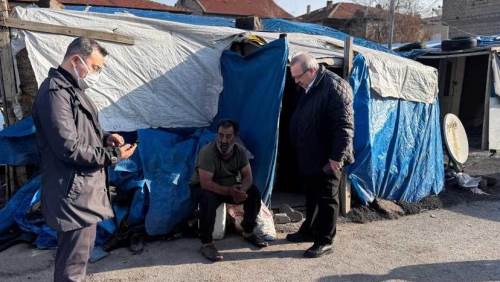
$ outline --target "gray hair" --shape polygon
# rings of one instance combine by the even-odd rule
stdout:
[[[319,69],[319,65],[316,59],[310,54],[306,52],[300,52],[293,56],[291,60],[291,66],[292,66],[299,63],[301,64],[302,71],[305,72],[309,70],[317,70]]]
[[[108,55],[107,50],[99,44],[96,40],[84,37],[78,37],[71,42],[67,48],[66,53],[64,57],[65,60],[74,55],[80,55],[84,59],[88,58],[94,50],[98,50],[104,57]]]

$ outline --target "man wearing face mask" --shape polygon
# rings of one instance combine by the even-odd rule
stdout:
[[[242,224],[244,231],[242,237],[255,246],[260,248],[268,246],[266,241],[252,232],[256,224],[256,219],[261,207],[261,196],[259,190],[253,184],[252,171],[244,148],[235,143],[238,132],[238,125],[235,121],[223,120],[217,125],[217,139],[203,147],[199,153],[194,174],[191,181],[191,191],[195,204],[199,204],[200,212],[200,238],[202,243],[201,254],[211,261],[221,261],[223,257],[216,248],[213,242],[212,235],[218,206],[222,203],[244,204],[244,218]]]
[[[303,90],[297,106],[290,121],[290,135],[297,157],[299,176],[306,193],[306,218],[298,232],[288,235],[287,240],[294,242],[315,242],[304,254],[305,257],[315,258],[332,252],[332,245],[336,232],[336,223],[339,206],[339,187],[344,166],[353,162],[353,118],[352,91],[350,85],[336,74],[319,66],[317,61],[309,53],[300,53],[292,58],[290,67],[291,75],[295,81]]]
[[[33,106],[33,117],[36,128],[36,138],[41,157],[42,191],[42,211],[48,225],[57,230],[58,244],[55,262],[54,281],[81,281],[85,279],[87,263],[94,244],[97,222],[113,217],[106,187],[105,168],[131,156],[136,149],[136,145],[124,144],[124,140],[119,134],[109,134],[103,131],[99,123],[96,107],[84,92],[100,73],[103,67],[107,51],[94,40],[86,38],[76,38],[68,47],[62,63],[59,67],[50,69],[47,77],[41,85]]]

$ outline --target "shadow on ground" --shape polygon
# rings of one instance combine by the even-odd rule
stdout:
[[[94,273],[107,272],[116,270],[146,267],[163,266],[168,265],[172,266],[190,264],[213,264],[200,254],[199,249],[201,245],[198,239],[181,239],[168,242],[162,241],[152,242],[146,245],[144,252],[150,254],[146,255],[130,255],[129,251],[124,248],[113,251],[111,255],[96,263],[89,266],[89,273]],[[216,245],[224,257],[224,262],[260,260],[275,258],[296,258],[301,259],[306,246],[298,245],[297,249],[277,250],[270,247],[261,249],[254,248],[237,235],[232,236],[227,236],[224,240],[216,241]],[[276,245],[287,244],[286,240],[275,240],[271,246]]]
[[[478,261],[451,262],[447,263],[425,264],[400,267],[394,269],[387,274],[383,275],[358,274],[346,275],[339,275],[323,277],[318,281],[362,281],[379,282],[393,280],[416,281],[498,281],[500,278],[500,260],[482,260]]]

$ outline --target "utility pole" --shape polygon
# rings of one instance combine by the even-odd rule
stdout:
[[[390,0],[389,15],[389,39],[388,48],[391,49],[392,49],[393,40],[394,32],[395,14],[395,8],[396,0]]]

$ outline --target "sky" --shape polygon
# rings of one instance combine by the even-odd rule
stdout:
[[[326,0],[273,0],[280,6],[293,15],[298,16],[306,13],[307,5],[311,5],[311,10],[315,10],[326,6]],[[416,1],[421,1],[430,6],[435,6],[442,5],[442,0],[413,0]],[[159,2],[170,5],[174,5],[178,0],[153,0]],[[335,0],[332,2],[357,2],[356,0],[352,1],[346,0]]]

